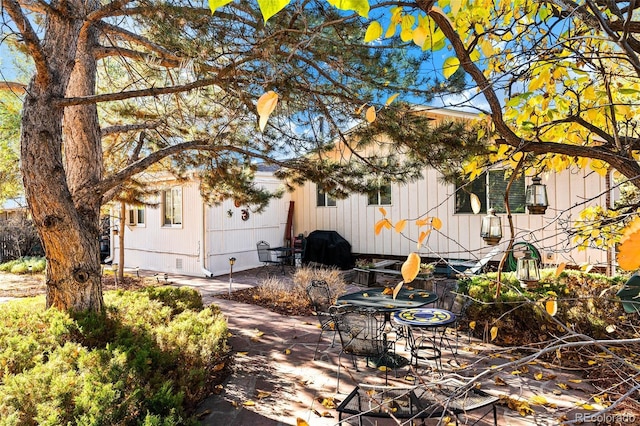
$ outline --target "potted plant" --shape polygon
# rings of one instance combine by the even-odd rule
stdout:
[[[436,266],[436,263],[421,263],[419,272],[416,278],[415,282],[414,287],[429,290],[433,290],[433,279]]]
[[[355,269],[354,267],[355,275],[355,283],[362,285],[370,286],[374,284],[376,280],[376,276],[375,272],[369,270],[374,268],[375,264],[369,259],[358,259],[355,264]]]

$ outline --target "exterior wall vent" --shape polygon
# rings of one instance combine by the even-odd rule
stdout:
[[[179,258],[176,258],[176,268],[177,270],[181,270],[183,267],[183,259]]]

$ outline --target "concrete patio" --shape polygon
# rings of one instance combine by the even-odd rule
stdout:
[[[336,394],[337,363],[340,345],[339,339],[331,346],[332,333],[325,333],[317,360],[313,360],[313,354],[320,331],[316,317],[283,316],[261,307],[217,298],[220,293],[228,293],[230,288],[229,277],[199,278],[170,275],[167,282],[171,285],[185,285],[195,288],[202,294],[205,304],[216,303],[227,317],[231,334],[229,343],[234,353],[233,372],[218,395],[214,395],[202,402],[197,411],[203,425],[295,425],[300,418],[312,426],[333,425],[338,423],[338,415],[333,404],[338,405],[358,383],[384,384],[384,372],[365,365],[364,359],[358,359],[359,371],[353,370],[349,356],[342,356],[340,393]],[[492,374],[481,379],[481,389],[497,396],[506,395],[514,401],[528,401],[533,412],[525,416],[505,405],[498,404],[498,425],[554,425],[588,418],[589,412],[579,407],[586,403],[598,407],[590,398],[593,389],[574,372],[563,371],[538,361],[502,370],[498,366],[516,360],[518,355],[475,339],[470,342],[462,335],[457,343],[457,365],[448,349],[443,350],[442,371],[434,372],[434,362],[421,361],[418,369],[409,366],[389,371],[389,384],[403,387],[434,381],[444,374],[455,372],[470,377],[492,368]],[[232,291],[258,285],[255,270],[233,274]],[[392,420],[376,419],[363,419],[363,424],[372,425],[399,424]],[[476,412],[459,418],[460,424],[473,424],[477,416]],[[396,345],[396,353],[408,357],[403,340]],[[493,424],[492,415],[488,415],[477,424]],[[424,424],[437,424],[441,419],[430,419]],[[357,286],[351,284],[349,290],[358,290]],[[144,275],[154,274],[147,271],[139,271]],[[449,335],[453,338],[453,330],[448,330]],[[586,421],[579,424],[597,424]],[[477,410],[480,415],[487,410]],[[356,419],[349,423],[358,424]]]

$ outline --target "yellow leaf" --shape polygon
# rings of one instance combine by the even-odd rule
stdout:
[[[309,424],[304,420],[300,418],[297,418],[296,421],[296,426],[309,426]]]
[[[475,330],[476,325],[476,321],[471,321],[469,324],[469,328],[472,328],[470,329]]]
[[[257,392],[257,396],[255,396],[259,399],[262,399],[267,397],[271,395],[271,392],[269,392],[261,390],[258,389]]]
[[[376,21],[373,21],[368,27],[366,31],[364,41],[367,43],[375,40],[381,37],[382,33],[382,27],[380,23]]]
[[[529,400],[531,403],[539,405],[544,405],[548,404],[548,400],[544,396],[540,395],[533,395]]]
[[[370,123],[374,122],[376,119],[376,111],[374,106],[371,106],[367,109],[366,114],[366,120]]]
[[[555,272],[555,276],[556,278],[560,276],[561,272],[562,273],[566,266],[566,263],[562,263],[558,265]]]
[[[395,300],[398,294],[403,286],[404,282],[402,281],[395,286],[395,287],[393,291],[393,299]]]
[[[255,402],[251,400],[249,400],[242,403],[244,404],[242,405],[247,406],[255,406]]]
[[[570,387],[564,383],[560,382],[556,384],[558,387],[564,390],[566,390]]]
[[[428,218],[424,218],[426,219],[420,219],[416,220],[415,225],[419,227],[424,226],[429,224]]]
[[[284,354],[286,355],[290,355],[291,353],[291,349],[285,349]]]
[[[382,215],[386,217],[387,214],[386,209],[385,209],[382,207],[380,207],[379,210],[382,214]]]
[[[409,283],[413,281],[419,273],[421,260],[420,256],[416,253],[412,251],[403,264],[401,268],[402,277],[405,283]]]
[[[435,217],[433,217],[431,224],[434,229],[439,230],[440,230],[442,226],[442,222],[439,218]]]
[[[454,56],[455,57],[450,57],[445,60],[443,66],[443,73],[445,77],[447,79],[453,75],[457,70],[459,68],[460,62],[458,58]]]
[[[384,365],[382,365],[378,367],[378,371],[379,370],[384,372],[388,370],[388,367]]]
[[[625,270],[630,271],[636,270],[640,268],[640,230],[637,229],[640,227],[640,219],[634,219],[625,229],[619,247],[617,259],[620,267]]]
[[[534,374],[534,378],[537,380],[542,380],[544,376],[541,372],[537,372],[539,373]]]
[[[460,9],[461,8],[462,0],[451,0],[450,3],[451,11],[451,15],[455,17]]]
[[[220,371],[225,367],[225,363],[223,362],[221,363],[219,363],[214,366],[213,369],[214,372]]]
[[[267,122],[270,115],[274,110],[277,104],[278,100],[278,94],[273,91],[269,91],[262,95],[259,99],[257,103],[257,110],[259,117],[259,127],[261,132],[264,131]]]
[[[569,382],[575,383],[577,384],[582,382],[582,380],[578,379],[568,379]]]
[[[249,353],[245,351],[243,352],[237,352],[236,355],[241,357],[243,356],[247,356],[248,354]]]
[[[503,379],[498,376],[496,376],[494,380],[495,384],[495,385],[500,386],[506,386],[507,384]]]
[[[375,235],[379,235],[388,222],[388,220],[386,219],[382,219],[376,223],[374,227]]]
[[[385,104],[387,106],[389,106],[399,95],[399,93],[396,93],[394,94],[388,98]]]
[[[405,227],[407,222],[405,219],[399,221],[395,224],[394,228],[397,233],[401,233]]]
[[[470,201],[473,213],[478,214],[481,210],[481,202],[478,196],[477,195],[472,193],[471,195],[470,193]]]
[[[595,410],[595,407],[589,404],[582,404],[581,406],[583,409],[592,411]]]
[[[545,304],[545,308],[547,312],[550,316],[555,316],[557,312],[557,300],[555,299],[549,299],[551,300],[547,300]]]
[[[427,230],[420,233],[417,243],[418,247],[422,245],[422,244],[428,235],[430,234],[431,230]]]
[[[497,336],[498,332],[498,328],[497,326],[493,326],[490,331],[491,341],[495,340]]]

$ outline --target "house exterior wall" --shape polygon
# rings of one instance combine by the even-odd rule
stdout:
[[[166,227],[162,225],[162,212],[159,196],[151,201],[158,203],[158,207],[145,206],[145,225],[125,225],[125,267],[194,276],[227,274],[229,270],[229,257],[237,258],[233,269],[237,271],[253,268],[261,265],[257,258],[256,243],[260,240],[265,240],[274,247],[283,245],[289,204],[288,193],[284,198],[272,200],[268,207],[260,213],[249,212],[247,220],[242,220],[242,209],[248,209],[247,205],[235,207],[233,200],[226,200],[221,205],[213,206],[205,205],[199,191],[199,183],[195,180],[179,183],[173,180],[160,180],[154,186],[160,191],[179,185],[182,189],[182,227]],[[274,191],[281,183],[270,174],[260,172],[256,183]],[[117,236],[112,236],[113,257],[117,263],[119,249]],[[116,219],[118,229],[122,228],[120,221]]]
[[[455,214],[455,186],[440,183],[440,175],[436,170],[427,169],[419,181],[403,185],[392,184],[392,204],[383,206],[392,224],[401,219],[410,219],[402,235],[390,230],[384,230],[377,236],[374,232],[375,223],[384,217],[377,206],[369,206],[366,195],[355,194],[344,200],[337,200],[335,207],[316,207],[316,184],[308,183],[294,193],[293,199],[298,207],[294,222],[294,232],[307,234],[315,230],[335,230],[350,242],[353,253],[404,256],[415,250],[419,232],[414,223],[415,219],[426,216],[436,216],[444,223],[439,232],[432,232],[420,252],[421,256],[427,258],[459,259],[472,260],[481,258],[494,247],[485,244],[479,235],[483,214]],[[585,251],[572,250],[570,238],[564,228],[572,225],[565,220],[578,218],[578,213],[588,205],[605,203],[606,180],[594,173],[573,170],[544,177],[542,183],[546,184],[550,206],[544,215],[512,214],[516,240],[532,243],[540,252],[546,263],[560,263],[605,265],[607,252],[593,248]],[[500,244],[503,248],[494,260],[498,260],[508,245],[510,234],[506,214],[497,214],[502,217],[503,237]],[[531,178],[526,178],[526,184],[531,183]]]

